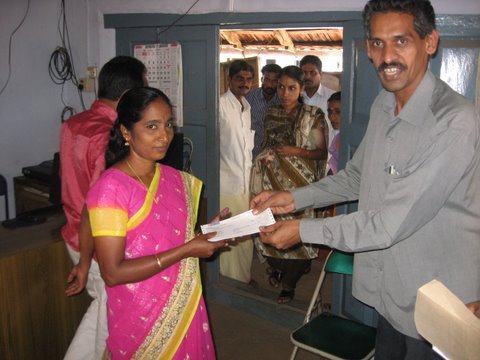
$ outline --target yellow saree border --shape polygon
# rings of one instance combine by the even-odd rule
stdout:
[[[193,216],[191,220],[193,221],[192,228],[192,236],[194,233],[194,228],[197,220],[199,204],[200,200],[201,192],[203,186],[203,182],[197,178],[186,173],[182,172],[182,178],[185,184],[190,181],[190,186],[186,187],[188,191],[186,189],[187,198],[191,199],[191,204],[189,204],[189,211],[191,206]]]
[[[133,358],[145,360],[158,359],[172,359],[177,351],[185,336],[195,315],[202,293],[202,288],[199,267],[199,263],[197,258],[186,258],[180,262],[180,266],[178,278],[167,303],[162,313],[152,328],[150,332],[136,353]],[[202,182],[198,179],[186,173],[180,172],[182,176],[182,180],[184,187],[188,211],[185,243],[193,238],[199,203],[202,186]]]
[[[200,277],[200,273],[201,272],[197,271],[197,278],[195,282],[194,288],[190,298],[184,308],[183,315],[179,320],[171,336],[170,341],[166,345],[163,351],[159,356],[158,359],[172,359],[176,353],[185,336],[194,317],[202,294],[202,289]],[[188,260],[196,260],[196,267],[198,267],[198,259],[191,258]],[[144,357],[144,359],[150,359],[145,357]]]
[[[127,231],[132,229],[141,224],[148,216],[152,208],[152,206],[159,184],[160,175],[161,175],[160,167],[157,163],[155,167],[155,172],[149,187],[142,207],[129,219],[126,211],[121,209],[111,208],[94,208],[89,210],[89,217],[91,224],[92,232],[93,236],[125,236]],[[126,228],[121,227],[117,224],[124,224],[126,221]]]
[[[152,208],[152,205],[156,195],[158,189],[160,177],[160,173],[161,173],[159,164],[156,164],[155,171],[153,178],[147,191],[146,197],[144,203],[140,209],[128,220],[127,225],[127,231],[132,229],[141,224],[148,216]]]

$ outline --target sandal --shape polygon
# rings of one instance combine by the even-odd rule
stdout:
[[[268,280],[271,287],[277,288],[280,286],[283,275],[280,271],[276,270],[272,270],[270,274]]]
[[[293,299],[295,294],[295,290],[285,290],[285,289],[281,291],[277,300],[277,303],[281,304],[285,304],[291,302]]]
[[[248,284],[249,286],[255,289],[258,288],[258,282],[256,280],[252,279],[248,282]]]
[[[311,269],[311,264],[309,264],[308,267],[305,268],[303,274],[307,274],[310,273]]]

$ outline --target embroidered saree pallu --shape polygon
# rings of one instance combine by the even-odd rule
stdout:
[[[216,359],[201,287],[198,258],[187,258],[143,281],[106,288],[108,296],[107,304],[109,332],[107,343],[108,359]],[[199,199],[202,185],[201,181],[190,175],[163,165],[157,165],[154,177],[148,191],[138,182],[126,174],[116,169],[108,169],[90,191],[87,201],[93,236],[126,236],[125,258],[130,259],[151,255],[179,246],[193,238]]]
[[[262,150],[253,163],[250,182],[250,192],[252,197],[266,190],[288,190],[307,185],[321,179],[324,175],[326,161],[307,159],[296,156],[287,156],[277,155],[276,147],[287,145],[299,147],[311,150],[316,148],[317,135],[316,130],[320,128],[327,129],[326,121],[318,112],[318,108],[301,104],[293,114],[287,114],[282,106],[269,107],[264,118],[265,134]],[[307,244],[301,244],[285,250],[279,250],[255,238],[255,245],[260,253],[264,256],[287,259],[312,259],[318,256],[318,247]],[[277,220],[286,220],[296,218],[313,218],[319,215],[317,211],[309,209],[293,214],[276,215]],[[328,143],[328,136],[325,141]]]

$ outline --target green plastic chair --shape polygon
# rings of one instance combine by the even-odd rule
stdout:
[[[327,313],[323,312],[315,316],[314,312],[318,306],[319,302],[320,293],[325,277],[327,273],[338,273],[351,275],[353,272],[353,255],[344,253],[337,251],[331,251],[326,259],[306,314],[303,325],[299,328],[292,332],[290,337],[292,342],[295,346],[290,358],[291,360],[295,359],[298,349],[301,348],[329,359],[371,359],[374,353],[376,333],[376,329],[353,320],[348,319]]]

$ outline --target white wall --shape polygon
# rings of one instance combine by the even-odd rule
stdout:
[[[44,160],[52,159],[54,152],[58,150],[58,135],[63,105],[61,99],[62,87],[53,83],[48,74],[48,65],[51,54],[57,46],[61,44],[57,24],[59,12],[59,0],[30,0],[30,7],[25,21],[12,38],[11,59],[11,74],[9,83],[0,97],[0,173],[7,178],[9,188],[10,214],[14,214],[13,177],[20,175],[22,167],[37,164]],[[0,0],[0,84],[0,90],[4,86],[8,76],[8,47],[10,35],[19,24],[27,8],[28,0]],[[69,13],[69,26],[76,66],[80,69],[85,69],[87,60],[87,3],[83,1],[69,1],[71,10]],[[65,87],[64,98],[67,103],[80,110],[73,88],[69,85]],[[4,219],[3,197],[0,201],[0,220]],[[89,104],[92,99],[86,99]]]
[[[54,152],[58,150],[58,135],[60,124],[60,117],[63,106],[61,99],[62,88],[51,81],[48,74],[48,63],[51,53],[61,43],[57,27],[60,0],[30,0],[30,8],[26,20],[13,37],[11,57],[12,69],[10,81],[4,92],[0,96],[0,173],[8,179],[10,191],[10,213],[14,212],[13,189],[12,178],[21,174],[21,167],[36,164],[44,160],[52,158]],[[103,15],[117,13],[184,13],[194,1],[162,0],[66,0],[67,18],[73,55],[73,61],[79,76],[84,76],[87,65],[95,65],[100,67],[115,54],[115,31],[103,29]],[[282,11],[289,12],[293,9],[291,0],[200,0],[189,13],[194,14],[214,12],[261,12]],[[4,84],[8,75],[8,48],[9,36],[19,23],[27,6],[28,0],[0,0],[0,89]],[[304,12],[309,11],[360,11],[364,4],[364,0],[321,1],[315,0],[296,0],[294,9]],[[480,2],[476,0],[431,0],[438,14],[480,14]],[[64,101],[79,111],[81,110],[76,92],[72,85],[67,84],[64,91]],[[86,95],[85,100],[87,107],[92,102],[93,96]],[[0,220],[5,218],[1,199],[0,199]]]

